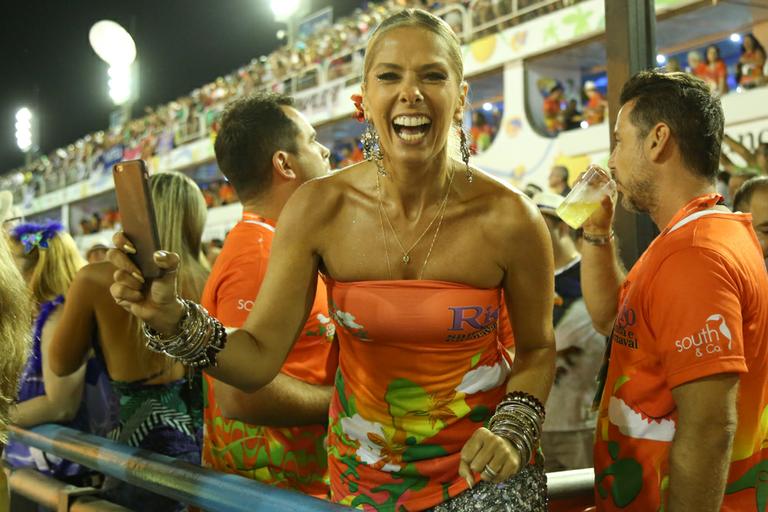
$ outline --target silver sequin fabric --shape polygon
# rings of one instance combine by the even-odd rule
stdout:
[[[472,489],[468,489],[449,501],[434,507],[431,512],[547,512],[547,479],[542,465],[538,460],[537,463],[529,465],[513,477],[499,484],[495,484],[484,481],[477,483]]]

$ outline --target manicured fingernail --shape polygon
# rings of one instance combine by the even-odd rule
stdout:
[[[136,254],[137,251],[136,250],[131,244],[127,243],[123,245],[123,250],[128,253],[131,254]]]
[[[466,480],[468,484],[470,489],[472,489],[474,485],[472,477],[468,476],[467,475]]]
[[[159,250],[154,253],[155,257],[162,258],[164,258],[163,259],[167,257],[167,253],[165,251]]]
[[[145,279],[139,274],[136,272],[132,272],[131,275],[142,283],[145,283]]]

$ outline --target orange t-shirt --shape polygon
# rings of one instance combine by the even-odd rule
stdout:
[[[709,376],[725,373],[740,373],[737,426],[722,511],[758,511],[757,486],[762,486],[768,453],[768,276],[749,216],[711,209],[721,197],[712,193],[695,199],[677,214],[636,263],[623,284],[619,298],[619,311],[613,330],[608,372],[599,412],[595,450],[596,503],[599,511],[662,511],[669,482],[669,452],[676,429],[677,411],[671,390],[677,386]]]
[[[233,473],[280,487],[293,489],[321,498],[328,498],[326,440],[327,429],[323,424],[288,428],[258,426],[224,418],[215,400],[212,377],[205,375],[204,443],[202,457],[204,466],[228,473]],[[257,295],[267,268],[274,231],[274,222],[246,212],[242,221],[237,224],[229,234],[204,289],[201,304],[227,327],[239,327],[244,323]],[[338,355],[333,341],[335,330],[328,313],[325,283],[318,281],[316,299],[303,332],[289,354],[281,370],[284,374],[311,384],[331,385],[336,371]]]

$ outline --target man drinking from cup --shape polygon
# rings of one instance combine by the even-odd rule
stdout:
[[[768,405],[768,283],[762,256],[748,216],[730,212],[714,188],[723,131],[723,114],[720,102],[700,79],[681,73],[664,74],[648,71],[634,76],[623,88],[614,134],[616,142],[609,164],[626,208],[649,214],[661,232],[626,276],[617,258],[612,228],[614,205],[609,195],[585,222],[581,281],[585,301],[597,329],[611,336],[607,369],[598,418],[595,451],[596,504],[600,511],[764,511],[762,480],[768,452],[765,442]]]

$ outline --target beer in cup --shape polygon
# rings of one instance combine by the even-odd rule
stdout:
[[[574,187],[556,210],[558,216],[573,229],[579,229],[586,220],[599,208],[602,201],[606,196],[613,196],[616,192],[616,185],[607,172],[595,164],[589,166],[579,182]]]

